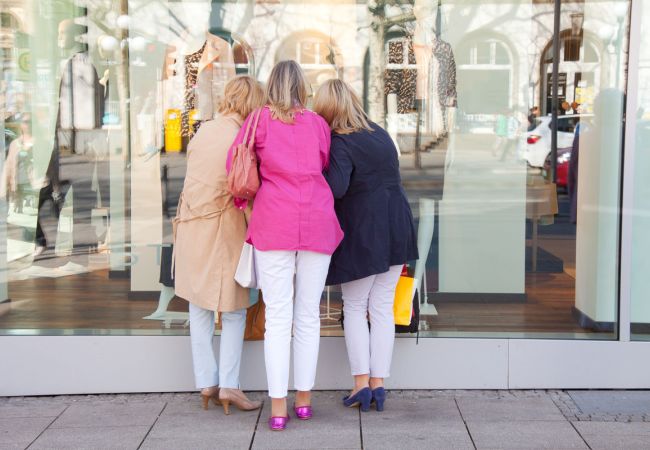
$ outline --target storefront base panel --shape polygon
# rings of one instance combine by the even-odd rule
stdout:
[[[415,339],[398,339],[395,348],[392,373],[388,386],[394,389],[505,389],[544,388],[650,388],[650,345],[646,343],[535,340],[422,338],[417,345]],[[0,377],[0,396],[187,391],[194,390],[189,336],[152,337],[148,336],[5,336],[0,338],[0,352],[3,356],[3,366]],[[351,383],[344,339],[322,338],[316,389],[348,389]],[[242,386],[248,390],[266,390],[266,385],[262,342],[248,342],[245,346],[241,380]]]
[[[566,341],[532,340],[510,340],[509,345],[509,388],[514,389],[547,388],[582,389],[646,389],[650,387],[650,345],[644,342]]]

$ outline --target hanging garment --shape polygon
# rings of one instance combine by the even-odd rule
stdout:
[[[198,72],[196,82],[196,107],[198,111],[198,119],[203,120],[209,120],[215,117],[218,105],[223,96],[226,83],[236,75],[234,59],[232,48],[227,41],[217,36],[208,33],[205,47],[198,65]]]
[[[384,91],[385,95],[393,93],[397,94],[397,112],[401,114],[407,113],[415,111],[415,106],[417,75],[417,69],[402,68],[398,69],[385,69],[385,86]],[[404,41],[397,41],[389,42],[388,63],[405,65],[404,56],[404,43],[407,47],[407,52],[408,64],[416,64],[411,38]]]
[[[87,52],[81,52],[76,54],[63,63],[59,94],[59,128],[66,130],[90,130],[100,128],[104,111],[104,87],[100,84],[98,75]]]
[[[428,126],[428,131],[437,138],[445,134],[445,108],[441,102],[439,93],[440,73],[440,63],[432,51],[431,57],[429,60],[427,83],[428,91],[428,98],[426,103],[425,122]]]
[[[438,98],[441,106],[442,116],[445,131],[449,131],[449,115],[448,108],[455,108],[457,104],[456,73],[456,66],[453,51],[450,44],[440,39],[436,39],[434,46],[433,53],[434,57],[438,62],[439,71],[437,84]]]
[[[184,88],[183,109],[181,115],[181,135],[184,137],[192,137],[198,128],[198,122],[194,124],[194,120],[191,115],[192,111],[196,109],[196,95],[195,91],[198,73],[199,63],[206,47],[206,42],[198,51],[184,56]]]

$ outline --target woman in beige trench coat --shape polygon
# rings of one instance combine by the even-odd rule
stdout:
[[[207,409],[210,400],[222,406],[228,415],[230,402],[242,410],[259,409],[260,402],[249,401],[239,387],[239,373],[246,318],[246,310],[249,305],[249,290],[241,287],[233,280],[246,234],[246,213],[234,206],[234,200],[227,187],[226,162],[227,153],[243,122],[250,112],[264,104],[263,90],[257,81],[247,76],[237,76],[227,83],[218,116],[213,120],[204,122],[189,144],[186,176],[174,223],[174,263],[175,293],[189,302],[191,345],[196,386],[200,389],[204,408]],[[215,326],[215,313],[220,313],[222,326],[218,365],[213,351],[212,342]]]

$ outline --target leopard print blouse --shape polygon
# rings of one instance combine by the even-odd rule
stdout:
[[[192,137],[198,129],[199,125],[198,121],[190,127],[190,115],[192,110],[196,109],[196,96],[195,89],[198,73],[198,65],[206,46],[205,42],[202,47],[196,52],[184,56],[185,78],[183,108],[181,119],[181,133],[183,137]]]

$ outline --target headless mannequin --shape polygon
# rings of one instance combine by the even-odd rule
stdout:
[[[414,12],[417,22],[413,38],[413,46],[418,68],[417,73],[416,98],[420,108],[424,107],[426,122],[424,131],[432,134],[437,138],[443,131],[443,127],[440,117],[432,116],[438,108],[431,108],[433,102],[438,102],[437,87],[431,78],[430,73],[434,46],[438,37],[434,31],[437,17],[437,12],[429,2],[416,0],[414,8]],[[414,274],[417,284],[418,297],[421,305],[421,315],[437,315],[437,311],[434,305],[428,305],[427,300],[426,264],[433,238],[435,227],[436,205],[436,198],[419,198],[418,249],[420,257],[416,263]]]
[[[90,59],[86,42],[88,28],[70,19],[59,22],[57,45],[67,54],[73,55],[62,64],[59,106],[54,152],[60,153],[59,143],[64,134],[69,136],[69,149],[73,153],[87,156],[88,170],[92,175],[88,177],[73,171],[67,174],[72,182],[66,196],[65,220],[73,222],[72,244],[80,255],[75,257],[76,263],[68,262],[64,267],[66,271],[75,272],[85,271],[87,260],[84,249],[94,248],[98,245],[99,235],[91,224],[92,220],[93,208],[103,206],[99,180],[107,166],[103,161],[106,155],[101,134],[102,120],[105,97],[105,86],[100,84],[97,72]],[[55,249],[56,255],[65,256],[71,253],[70,240],[62,236],[62,244]],[[95,195],[87,195],[87,191],[93,191]],[[88,201],[90,197],[95,197],[95,201]]]
[[[205,42],[205,37],[202,33],[194,34],[187,32],[181,36],[181,40],[178,45],[174,45],[175,49],[167,55],[167,58],[176,59],[176,73],[184,73],[185,69],[184,65],[185,57],[201,50]],[[165,321],[171,319],[167,311],[169,305],[175,295],[173,280],[167,280],[167,274],[161,274],[161,281],[159,298],[156,310],[150,315],[143,317],[143,319],[156,320],[161,320]],[[171,270],[170,266],[162,263],[164,259],[172,253],[168,247],[160,251],[161,270]]]
[[[208,120],[213,118],[216,107],[213,97],[213,89],[221,90],[225,84],[223,77],[208,78],[208,86],[202,85],[202,67],[200,63],[204,60],[203,56],[210,55],[216,51],[219,56],[219,61],[225,63],[225,69],[221,75],[225,73],[227,78],[235,77],[235,72],[231,48],[225,49],[226,42],[217,36],[219,29],[218,8],[213,6],[210,16],[210,26],[204,33],[193,34],[187,33],[179,46],[176,61],[182,65],[185,60],[185,56],[190,55],[202,50],[197,76],[196,105],[201,120]],[[173,280],[167,280],[167,274],[161,275],[161,289],[157,308],[154,313],[143,319],[164,320],[170,319],[167,310],[169,304],[175,295]],[[164,259],[171,254],[168,248],[161,253]],[[163,265],[163,271],[168,268]],[[208,62],[213,65],[213,60]]]

